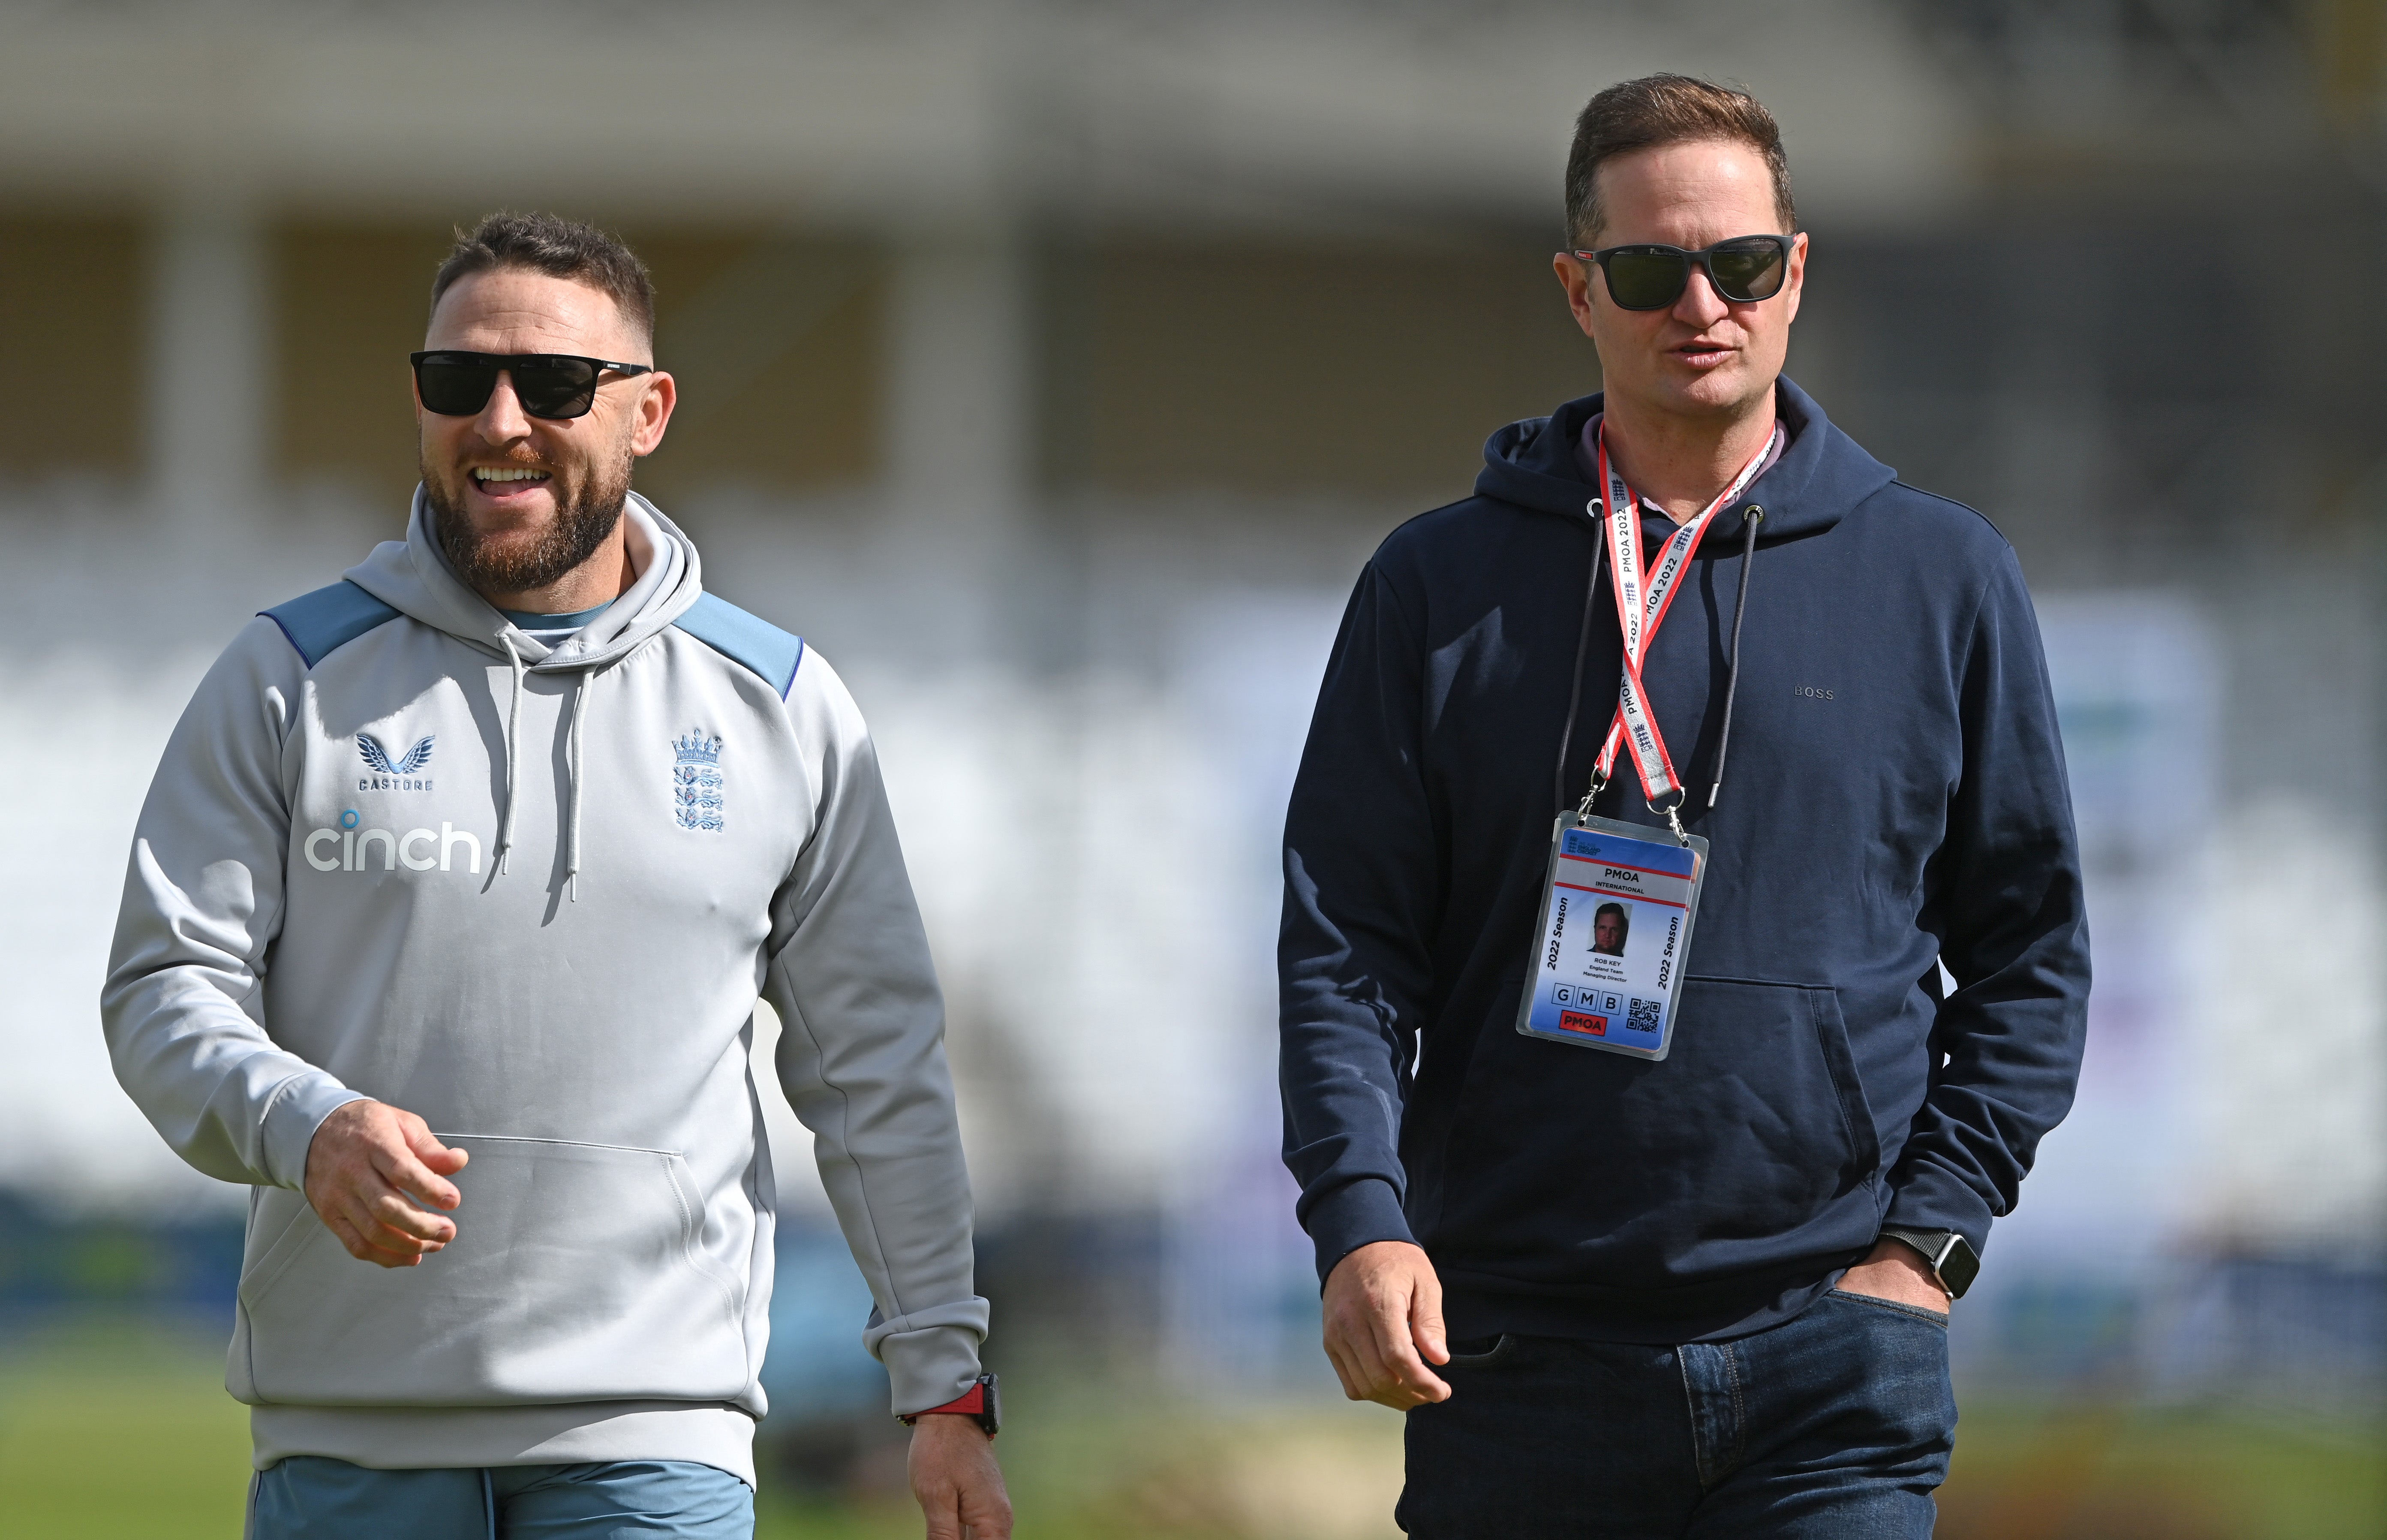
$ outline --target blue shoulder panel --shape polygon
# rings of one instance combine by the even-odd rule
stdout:
[[[803,653],[803,640],[708,593],[701,594],[674,623],[681,629],[758,675],[784,700],[791,688]]]
[[[400,612],[373,597],[353,583],[344,580],[259,612],[274,621],[310,669],[335,650],[398,616]]]

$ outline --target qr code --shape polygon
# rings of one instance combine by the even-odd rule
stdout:
[[[1661,1002],[1635,997],[1630,1003],[1627,1024],[1627,1030],[1654,1033],[1660,1029],[1663,1008]]]

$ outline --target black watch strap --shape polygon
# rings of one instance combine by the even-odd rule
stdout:
[[[1880,1232],[1883,1237],[1901,1241],[1922,1254],[1930,1264],[1943,1289],[1952,1298],[1962,1297],[1977,1277],[1979,1268],[1977,1256],[1967,1241],[1958,1232],[1944,1231],[1924,1231],[1885,1227]]]

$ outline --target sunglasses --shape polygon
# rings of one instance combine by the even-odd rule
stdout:
[[[608,370],[628,377],[652,372],[649,366],[570,355],[535,354],[508,355],[453,350],[414,352],[410,356],[422,405],[432,413],[453,416],[476,416],[489,401],[500,372],[510,376],[515,396],[526,415],[558,421],[584,416],[592,410],[600,375]]]
[[[1694,264],[1704,272],[1716,292],[1728,302],[1752,302],[1771,298],[1782,290],[1795,235],[1759,234],[1734,238],[1697,251],[1659,244],[1637,244],[1572,253],[1579,259],[1602,268],[1610,297],[1622,309],[1654,310],[1672,307],[1684,292]]]

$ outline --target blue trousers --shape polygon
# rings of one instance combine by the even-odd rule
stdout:
[[[1945,1318],[1925,1310],[1835,1290],[1791,1321],[1734,1341],[1664,1346],[1509,1336],[1481,1344],[1453,1343],[1453,1362],[1440,1371],[1454,1395],[1407,1414],[1407,1485],[1396,1516],[1413,1540],[1928,1540],[1952,1446],[1956,1411],[1949,1377]]]
[[[709,1466],[682,1461],[630,1461],[451,1469],[375,1470],[321,1457],[292,1457],[255,1475],[250,1496],[247,1540],[749,1540],[754,1528],[752,1493],[739,1477]]]

